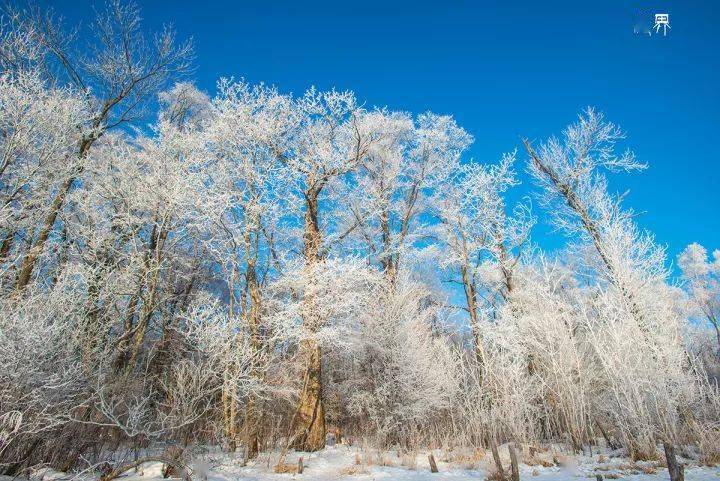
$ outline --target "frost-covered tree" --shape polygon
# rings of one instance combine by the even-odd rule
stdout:
[[[56,65],[41,71],[59,71],[63,76],[52,79],[54,83],[71,87],[85,100],[89,114],[64,127],[77,131],[77,138],[72,155],[73,167],[61,180],[49,199],[50,206],[39,224],[30,246],[25,254],[18,271],[17,288],[21,289],[28,285],[39,258],[43,252],[68,195],[85,168],[85,159],[95,142],[109,130],[133,119],[142,107],[170,77],[187,69],[187,61],[192,50],[190,43],[176,45],[172,30],[166,30],[155,36],[151,42],[146,40],[141,27],[139,10],[136,5],[113,0],[109,2],[105,11],[98,14],[94,26],[96,41],[82,51],[91,55],[79,54],[51,11],[43,11],[34,7],[24,11],[12,12],[9,17],[20,36],[33,38],[43,53],[42,58]]]
[[[440,241],[439,263],[458,277],[453,280],[462,286],[477,356],[482,359],[482,341],[480,337],[480,320],[492,317],[511,293],[515,284],[514,273],[520,259],[520,250],[528,241],[529,232],[533,220],[525,206],[518,206],[512,216],[508,216],[504,196],[507,190],[517,183],[513,165],[516,157],[512,154],[504,156],[499,164],[488,166],[472,162],[458,167],[449,179],[433,198],[434,210],[439,220],[435,230]]]
[[[0,361],[4,366],[0,375],[0,471],[8,473],[18,472],[30,448],[41,450],[46,444],[52,444],[54,440],[46,438],[59,435],[60,430],[72,421],[71,413],[85,402],[85,374],[75,355],[81,339],[73,334],[81,323],[83,313],[82,306],[74,298],[77,272],[69,272],[49,290],[33,290],[28,297],[4,296],[0,302]]]
[[[574,268],[578,274],[590,275],[588,286],[592,293],[588,300],[589,307],[582,307],[588,320],[583,324],[605,388],[597,399],[596,416],[610,419],[630,452],[637,457],[654,451],[656,437],[674,441],[686,404],[701,394],[683,343],[684,321],[676,308],[671,288],[667,284],[664,249],[656,244],[649,233],[641,231],[635,223],[633,211],[621,207],[623,197],[609,193],[603,171],[636,170],[644,167],[631,152],[616,155],[615,144],[624,136],[617,126],[604,120],[602,116],[590,108],[558,138],[551,138],[536,151],[526,140],[525,145],[530,157],[530,170],[542,189],[542,200],[550,209],[552,221],[579,242],[574,248]]]
[[[366,248],[370,256],[378,261],[390,280],[396,278],[401,268],[401,258],[430,236],[431,196],[437,192],[450,187],[455,171],[459,168],[461,155],[472,141],[471,136],[456,124],[452,117],[426,113],[413,119],[407,114],[378,110],[362,116],[362,126],[378,138],[369,148],[361,163],[361,167],[352,185],[346,223],[359,226],[355,234]]]
[[[303,212],[302,247],[302,256],[306,272],[302,278],[309,284],[304,290],[302,315],[304,328],[311,334],[326,322],[322,315],[323,308],[316,302],[314,285],[322,281],[316,277],[324,272],[320,266],[325,261],[330,246],[346,234],[330,229],[332,217],[323,219],[324,212],[321,207],[325,195],[334,189],[343,178],[357,168],[375,140],[375,136],[364,128],[359,119],[365,114],[358,106],[353,94],[349,92],[320,92],[311,89],[301,97],[293,100],[291,106],[294,123],[288,135],[282,138],[283,143],[272,145],[294,182],[293,192]],[[310,334],[302,340],[300,348],[304,359],[305,372],[303,376],[303,385],[296,414],[293,418],[292,445],[304,450],[316,450],[322,448],[325,442],[325,417],[322,396],[322,352],[320,343]]]
[[[407,447],[419,441],[419,433],[426,431],[436,422],[443,422],[455,399],[459,384],[458,358],[448,338],[436,331],[435,324],[443,317],[442,306],[433,299],[433,294],[424,284],[403,273],[392,281],[384,276],[371,291],[373,301],[361,315],[351,348],[352,357],[349,367],[353,373],[342,386],[347,398],[349,412],[360,420],[366,435],[373,436],[382,445],[400,444]]]
[[[0,227],[2,238],[0,249],[0,262],[7,262],[3,270],[4,285],[9,285],[8,275],[13,274],[17,259],[23,252],[22,243],[17,239],[32,238],[35,232],[39,213],[50,214],[46,199],[56,191],[75,167],[74,150],[80,138],[76,126],[89,118],[86,102],[73,88],[51,87],[34,71],[26,72],[5,72],[0,77]]]
[[[678,256],[678,264],[681,269],[689,291],[692,301],[701,314],[714,329],[717,339],[719,353],[720,350],[720,251],[716,250],[712,252],[712,260],[708,260],[708,253],[702,245],[694,243],[687,246],[683,252]]]
[[[229,316],[243,318],[251,334],[252,347],[258,353],[264,349],[262,336],[264,291],[279,260],[273,258],[277,251],[278,224],[283,219],[287,205],[284,198],[288,185],[277,155],[277,150],[293,125],[290,97],[280,95],[276,90],[261,86],[253,87],[245,83],[222,80],[219,84],[219,93],[212,103],[212,112],[203,132],[204,168],[210,188],[204,203],[204,214],[213,234],[203,244],[224,272],[229,298]],[[256,401],[250,396],[244,418],[244,434],[249,458],[257,456],[259,446],[258,433],[260,429]],[[230,441],[231,450],[235,448],[236,407],[235,396],[224,396],[228,403],[226,434]]]

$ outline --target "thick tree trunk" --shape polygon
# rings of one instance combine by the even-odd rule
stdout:
[[[306,363],[306,369],[299,404],[295,418],[294,439],[292,445],[296,450],[305,451],[315,451],[321,449],[325,446],[326,429],[324,407],[322,397],[321,348],[313,338],[303,341],[301,348],[302,355]]]
[[[321,349],[313,335],[319,327],[320,320],[317,316],[313,296],[306,293],[304,300],[305,306],[303,317],[303,324],[308,333],[307,338],[301,342],[300,352],[305,368],[302,390],[292,427],[292,445],[295,449],[305,451],[315,451],[321,449],[325,446],[326,429],[324,408],[322,398],[322,367]],[[321,259],[320,251],[322,239],[318,219],[318,196],[321,188],[311,188],[306,194],[306,207],[304,231],[304,254],[308,277],[307,282],[312,282],[312,277],[316,274],[313,269]],[[313,181],[308,184],[313,185]]]

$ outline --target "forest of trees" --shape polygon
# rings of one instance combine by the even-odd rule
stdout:
[[[0,29],[0,474],[15,474],[42,461],[65,471],[97,459],[101,453],[131,446],[213,444],[253,459],[260,451],[281,447],[313,452],[324,447],[329,432],[380,447],[486,446],[494,442],[566,442],[578,450],[600,437],[638,459],[650,457],[662,441],[693,446],[706,462],[720,461],[720,254],[693,243],[675,260],[637,222],[637,214],[607,185],[607,174],[643,170],[647,165],[617,146],[626,134],[591,108],[552,138],[530,141],[492,163],[472,161],[466,153],[474,138],[450,116],[367,107],[350,92],[308,90],[299,96],[233,79],[219,79],[216,93],[203,93],[192,84],[193,48],[170,31],[146,32],[136,5],[112,0],[95,18],[90,36],[75,36],[50,12],[34,7],[3,11]],[[551,221],[566,247],[545,254],[533,240],[533,227],[540,216]],[[515,203],[507,200],[524,170],[530,172],[535,197]]]

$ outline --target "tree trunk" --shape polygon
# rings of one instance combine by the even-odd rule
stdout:
[[[380,218],[381,234],[383,250],[381,264],[383,271],[390,283],[390,287],[394,287],[397,278],[399,258],[397,253],[393,251],[392,236],[390,226],[390,222],[388,210],[386,208],[382,210]]]
[[[527,140],[522,140],[533,162],[538,168],[550,181],[565,201],[568,207],[574,211],[586,232],[590,237],[599,256],[606,268],[610,282],[617,287],[628,305],[630,313],[633,316],[642,332],[647,333],[643,314],[633,294],[618,276],[616,267],[606,251],[605,242],[601,234],[601,230],[596,221],[591,217],[589,206],[584,203],[573,186],[566,184],[551,167],[544,164]]]
[[[15,236],[15,232],[8,232],[5,237],[0,248],[0,262],[3,262],[7,257],[13,245]]]
[[[159,279],[159,273],[160,267],[158,258],[158,263],[153,267],[153,271],[151,275],[150,281],[147,287],[147,297],[144,301],[138,323],[133,337],[132,348],[127,367],[128,371],[134,367],[144,341],[148,326],[155,309],[155,304],[157,295],[157,287]]]
[[[518,462],[516,448],[512,443],[508,445],[510,455],[511,463],[511,471],[512,481],[520,481],[519,468],[519,464]]]
[[[302,342],[301,351],[306,363],[306,370],[301,394],[294,422],[294,428],[295,438],[292,444],[294,449],[302,451],[315,451],[324,448],[325,444],[326,429],[324,408],[322,398],[321,348],[314,339],[308,339]]]
[[[65,199],[75,179],[75,176],[71,176],[62,184],[56,194],[50,207],[50,211],[44,221],[38,237],[35,242],[28,251],[21,265],[16,285],[16,290],[21,290],[26,287],[30,280],[37,261],[42,253],[45,245],[54,226],[58,215],[64,204]]]
[[[484,362],[484,348],[482,342],[482,336],[480,330],[480,325],[475,287],[470,276],[469,267],[465,265],[461,267],[461,273],[463,286],[466,299],[467,307],[470,318],[471,330],[473,336],[476,360],[482,365]]]
[[[669,473],[671,481],[684,481],[684,465],[678,462],[676,457],[675,450],[674,446],[668,442],[664,442],[664,447],[666,458],[667,466]]]
[[[260,449],[259,422],[255,397],[251,396],[248,400],[246,409],[245,422],[245,429],[246,459],[250,460],[258,456]]]
[[[162,253],[167,234],[166,230],[163,225],[158,229],[157,225],[152,229],[150,244],[144,260],[143,269],[143,274],[139,283],[138,298],[140,297],[143,289],[143,284],[148,273],[150,277],[145,287],[146,296],[143,300],[141,310],[132,340],[130,356],[126,365],[127,372],[130,372],[134,367],[145,337],[150,320],[155,310],[155,306],[157,295],[157,291],[160,275],[160,268],[162,261]]]
[[[603,426],[600,422],[598,418],[595,418],[595,422],[599,429],[606,443],[606,445],[609,449],[614,450],[618,449],[620,447],[615,443],[614,443]]]
[[[230,392],[233,386],[229,381],[230,376],[228,372],[224,372],[224,381],[221,395],[221,399],[223,414],[224,433],[228,443],[228,452],[235,452],[237,447],[237,426],[236,422],[237,408],[237,403],[233,393]]]
[[[710,322],[713,326],[715,330],[718,346],[718,355],[720,355],[720,324],[714,314],[710,314],[706,316]],[[2,260],[1,257],[0,260]]]
[[[80,143],[78,153],[79,165],[75,172],[66,179],[59,188],[50,206],[50,211],[46,217],[37,239],[28,251],[21,266],[16,285],[16,290],[21,290],[26,287],[30,280],[38,259],[43,251],[46,243],[57,219],[57,217],[64,205],[65,200],[70,190],[78,175],[82,172],[83,168],[82,164],[91,146],[99,136],[83,138]]]
[[[253,351],[258,354],[262,348],[260,336],[261,304],[262,299],[256,269],[256,256],[255,252],[251,247],[250,237],[246,237],[246,245],[248,258],[247,269],[247,285],[249,300],[249,306],[247,317],[251,332],[251,340]],[[260,424],[258,419],[257,404],[255,396],[251,394],[248,400],[244,425],[245,440],[247,452],[246,453],[247,459],[254,459],[259,453],[259,428]],[[253,368],[253,375],[258,376],[257,370]]]
[[[484,350],[480,328],[480,322],[478,314],[477,292],[476,291],[474,275],[472,273],[472,266],[469,257],[466,237],[462,229],[462,226],[458,225],[458,241],[461,245],[462,251],[462,263],[460,267],[461,279],[466,300],[466,304],[470,319],[470,325],[474,343],[476,359],[481,366],[484,362]]]
[[[428,459],[430,467],[431,473],[439,473],[438,468],[434,457],[432,453],[428,454]]]
[[[313,335],[319,327],[320,320],[317,316],[317,310],[313,296],[306,293],[304,300],[305,306],[303,310],[303,324],[308,333],[307,338],[301,341],[300,354],[305,366],[303,385],[298,405],[291,428],[293,434],[292,445],[295,449],[305,451],[315,451],[321,449],[325,446],[326,429],[324,408],[322,398],[322,366],[321,349]],[[318,219],[318,197],[320,192],[319,188],[311,188],[306,194],[306,207],[304,229],[304,252],[307,280],[311,284],[316,273],[313,268],[321,261],[320,250],[322,239]],[[313,185],[313,181],[308,184]]]
[[[104,266],[97,269],[88,284],[88,294],[86,304],[86,309],[85,320],[83,330],[83,362],[87,369],[91,369],[95,362],[95,350],[100,343],[100,325],[99,321],[100,309],[100,287],[101,283],[104,279],[103,272]]]
[[[499,453],[497,444],[494,438],[491,442],[491,449],[493,457],[496,467],[497,471],[502,479],[506,479],[504,470],[501,459]]]

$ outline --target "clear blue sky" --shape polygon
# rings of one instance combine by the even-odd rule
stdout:
[[[479,160],[492,160],[518,146],[521,135],[538,140],[560,131],[584,106],[594,105],[628,132],[628,144],[651,168],[639,175],[616,177],[611,186],[620,190],[631,189],[626,204],[645,213],[638,222],[655,233],[658,241],[668,245],[671,259],[689,242],[698,241],[710,249],[720,248],[720,188],[717,149],[720,125],[720,1],[516,1],[490,2],[420,1],[336,1],[149,0],[140,2],[146,22],[152,29],[170,21],[182,36],[194,36],[197,54],[195,79],[201,88],[212,93],[218,76],[233,76],[276,85],[283,91],[300,92],[312,84],[322,88],[352,89],[365,103],[418,113],[427,110],[451,114],[477,139],[469,155]],[[98,0],[43,0],[65,15],[69,23],[88,22],[90,5],[102,5]],[[652,27],[652,13],[669,13],[671,29],[666,36],[634,34],[633,28],[641,21]],[[543,226],[535,231],[535,240],[548,249],[559,245],[563,240]],[[531,188],[527,181],[520,194]]]

